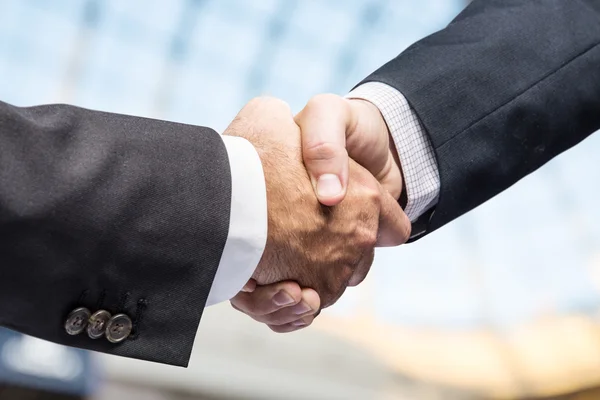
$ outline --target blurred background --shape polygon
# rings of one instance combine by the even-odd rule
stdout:
[[[600,135],[596,135],[485,205],[413,245],[379,251],[370,275],[361,286],[351,289],[337,305],[324,311],[310,329],[290,335],[277,335],[222,304],[205,310],[188,370],[67,348],[0,329],[0,399],[87,399],[178,400],[209,399],[433,399],[538,398],[600,399],[595,387],[600,385],[600,209],[596,204],[600,174],[597,159]],[[267,94],[283,98],[298,112],[310,96],[323,92],[346,93],[365,76],[421,38],[443,27],[466,6],[467,0],[144,0],[0,0],[0,99],[20,106],[62,102],[90,108],[209,126],[221,131],[251,97]]]

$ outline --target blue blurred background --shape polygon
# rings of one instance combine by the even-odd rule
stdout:
[[[319,349],[332,338],[350,345],[339,353],[366,352],[379,367],[357,366],[345,376],[351,383],[379,389],[354,397],[337,386],[312,382],[319,390],[309,395],[317,398],[450,398],[450,389],[471,395],[539,395],[593,386],[600,381],[600,335],[595,329],[600,300],[600,210],[596,205],[600,173],[595,156],[600,145],[598,134],[485,205],[418,243],[378,252],[370,277],[324,314],[314,331],[283,340],[255,327],[249,327],[223,305],[208,312],[198,335],[208,343],[221,333],[222,314],[239,323],[240,331],[233,330],[228,343],[216,341],[213,350],[244,339],[263,345],[264,360],[247,363],[248,369],[259,364],[280,372],[288,368],[269,358],[277,349],[310,342],[309,350],[290,354],[305,370],[332,362],[320,358]],[[296,112],[314,94],[325,92],[345,94],[366,75],[416,41],[446,25],[468,2],[461,0],[174,0],[168,1],[117,0],[0,0],[0,99],[20,106],[62,102],[89,108],[208,126],[221,132],[251,97],[267,94],[285,99]],[[97,370],[88,353],[68,349],[81,358],[87,380],[56,385],[46,382],[26,368],[19,379],[8,367],[0,368],[0,380],[12,385],[43,387],[52,392],[73,393],[83,396],[127,397],[154,398],[181,398],[185,395],[237,398],[309,398],[304,389],[285,390],[285,386],[265,391],[246,382],[245,396],[215,384],[220,378],[201,379],[207,361],[193,362],[189,372],[139,364],[129,364],[130,360],[99,358]],[[242,382],[230,369],[219,376],[226,382]],[[330,384],[335,379],[327,368],[319,377]],[[301,383],[302,368],[290,375]],[[560,389],[545,390],[560,381]],[[241,362],[235,353],[229,362]]]

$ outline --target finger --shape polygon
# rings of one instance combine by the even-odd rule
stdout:
[[[302,319],[307,316],[317,313],[320,308],[320,299],[318,294],[314,289],[306,288],[302,290],[302,300],[297,304],[287,307],[266,315],[254,316],[253,318],[259,322],[265,323],[268,325],[282,325],[291,323]]]
[[[267,96],[263,96],[259,97],[256,97],[249,101],[237,114],[236,118],[254,118],[257,113],[265,113],[275,115],[280,114],[290,116],[292,115],[291,109],[288,103],[275,97]]]
[[[294,305],[301,301],[302,297],[302,292],[300,287],[296,282],[290,281],[286,281],[263,286],[257,286],[253,293],[239,292],[235,297],[230,300],[233,307],[242,312],[253,317],[269,314],[286,307]]]
[[[295,120],[301,130],[303,159],[319,201],[324,205],[332,206],[341,202],[345,196],[348,182],[348,153],[346,149],[346,131],[351,124],[352,113],[348,102],[339,96],[326,94],[316,96],[311,99],[300,113],[296,115]]]
[[[257,285],[255,280],[253,279],[249,279],[248,281],[241,290],[243,292],[251,293],[252,292],[255,290]]]
[[[374,248],[365,253],[363,256],[357,266],[353,274],[348,283],[348,286],[356,286],[360,284],[366,277],[370,269],[374,259]]]
[[[311,325],[314,320],[315,316],[314,315],[310,315],[301,319],[288,324],[280,325],[269,325],[269,328],[273,331],[277,333],[286,333],[293,332],[298,330],[303,329]]]
[[[406,243],[410,236],[411,232],[411,222],[398,203],[389,193],[382,188],[379,227],[377,245],[379,247],[384,247],[397,246]]]
[[[352,172],[353,181],[376,193],[375,197],[378,201],[379,210],[378,233],[376,243],[376,247],[383,247],[396,246],[405,243],[410,236],[411,230],[411,223],[397,201],[381,185],[364,167],[351,160],[350,163],[350,169]]]

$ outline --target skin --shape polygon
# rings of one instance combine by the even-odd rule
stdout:
[[[359,284],[366,276],[371,265],[375,246],[391,246],[404,243],[410,235],[410,223],[399,207],[397,200],[402,190],[402,173],[386,124],[377,107],[363,100],[349,100],[333,95],[320,95],[310,100],[302,111],[293,120],[286,104],[275,99],[260,99],[252,102],[239,113],[247,126],[238,126],[240,115],[228,130],[246,138],[254,144],[263,163],[269,207],[269,239],[262,259],[253,277],[239,294],[230,301],[233,307],[278,332],[290,332],[309,326],[320,309],[333,304],[342,294],[346,287]],[[319,193],[319,178],[326,174],[340,179],[340,192]],[[292,218],[293,212],[304,217]],[[290,239],[290,232],[300,233]],[[281,165],[284,159],[288,169]]]

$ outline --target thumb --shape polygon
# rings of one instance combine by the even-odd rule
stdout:
[[[314,96],[307,104],[301,112],[296,115],[295,121],[301,130],[303,159],[319,201],[324,205],[333,206],[340,203],[345,198],[348,182],[348,153],[346,149],[346,136],[348,128],[351,124],[352,115],[350,106],[346,100],[336,95],[328,94]]]

